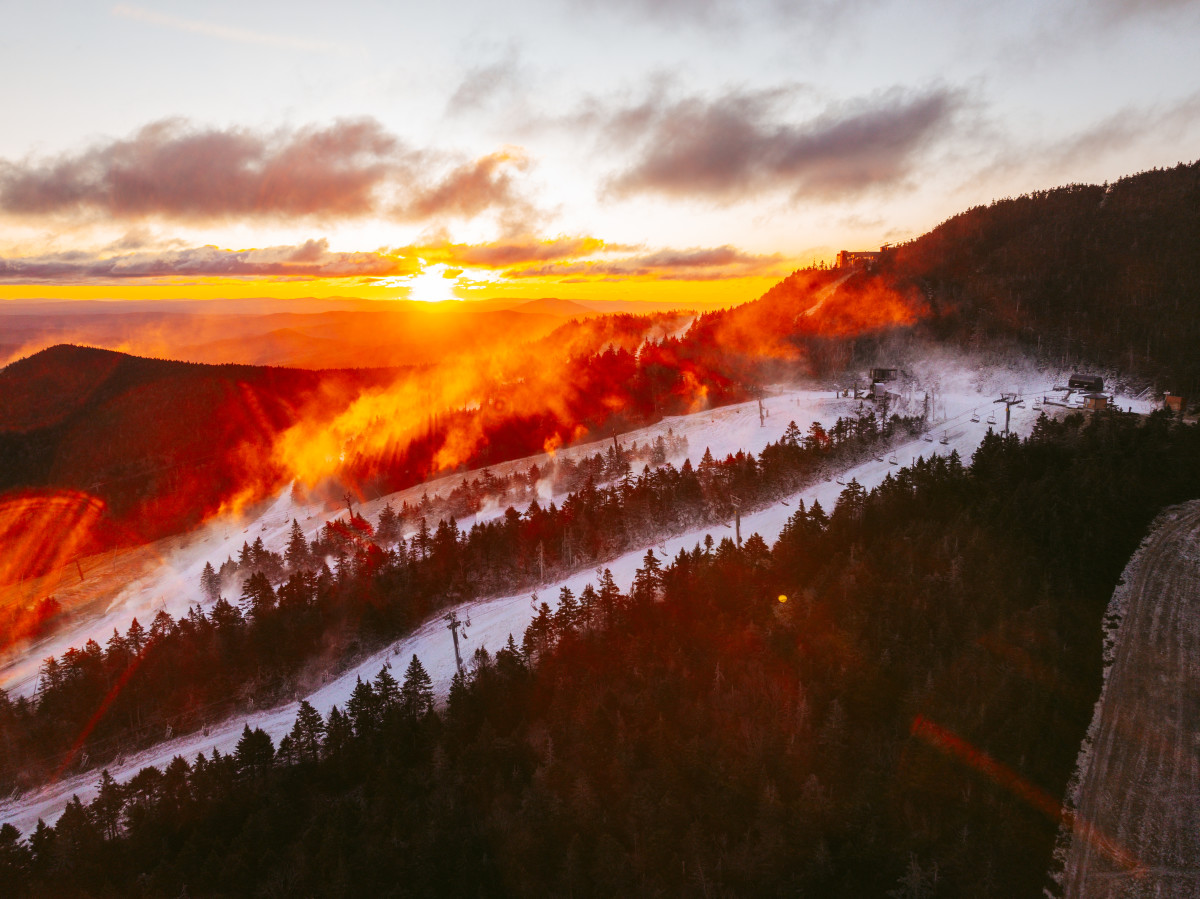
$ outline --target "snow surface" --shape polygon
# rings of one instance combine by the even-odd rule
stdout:
[[[744,539],[757,532],[771,545],[802,498],[808,506],[817,499],[828,512],[851,478],[870,490],[890,472],[920,456],[947,455],[955,449],[966,463],[988,430],[1003,427],[1005,406],[992,403],[1002,390],[1040,396],[1067,375],[1012,362],[1002,366],[969,365],[956,356],[936,354],[908,366],[921,386],[909,400],[912,413],[922,410],[926,388],[933,392],[934,414],[928,442],[922,436],[741,519]],[[92,637],[103,643],[114,627],[124,630],[136,614],[145,625],[159,607],[176,616],[203,600],[198,583],[206,560],[216,565],[259,535],[269,549],[282,552],[294,517],[310,540],[327,520],[346,513],[315,505],[298,504],[287,489],[248,519],[228,517],[210,521],[164,558],[159,570],[126,586],[103,614],[53,638],[0,670],[0,686],[17,695],[33,692],[40,660]],[[833,389],[778,387],[764,402],[768,416],[761,427],[756,401],[669,418],[619,437],[621,444],[645,443],[670,430],[688,437],[688,456],[696,466],[707,447],[718,460],[742,450],[756,454],[780,437],[793,419],[804,432],[813,420],[831,427],[839,416],[852,416],[871,404],[836,396]],[[431,675],[437,695],[444,698],[455,670],[453,643],[441,613],[383,650],[358,663],[305,697],[324,716],[334,704],[344,706],[358,678],[372,681],[382,666],[394,663],[398,676],[414,653]],[[198,752],[232,752],[245,724],[265,730],[276,743],[291,729],[299,705],[297,701],[276,708],[244,714],[201,732],[176,738],[107,765],[112,775],[123,782],[145,766],[164,766],[177,754],[192,760]],[[464,660],[480,645],[494,652],[512,635],[519,641],[536,610],[530,592],[463,603],[455,609],[460,618],[471,618],[463,650]],[[77,774],[30,794],[0,801],[0,823],[10,822],[27,834],[41,817],[52,824],[74,793],[86,802],[95,795],[99,769]],[[734,534],[732,522],[704,527],[648,544],[602,564],[627,591],[648,547],[653,546],[665,562],[712,534],[715,541]],[[356,511],[374,521],[385,503],[417,502],[426,490],[431,496],[454,487],[465,477],[461,473],[363,503]],[[596,570],[586,569],[537,589],[538,598],[555,609],[560,588],[567,585],[575,594],[598,577]],[[544,454],[489,467],[497,476],[546,464],[550,457]],[[1025,409],[1013,407],[1011,427],[1016,434],[1027,435],[1038,415],[1030,402]],[[608,440],[558,451],[578,459],[608,448]],[[1120,407],[1148,413],[1150,401],[1119,396]],[[502,514],[503,508],[480,511],[481,520]],[[458,522],[468,530],[476,515]],[[999,425],[987,424],[992,411]],[[670,461],[682,464],[682,455]]]

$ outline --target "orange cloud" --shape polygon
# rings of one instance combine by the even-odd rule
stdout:
[[[525,236],[483,244],[458,244],[445,242],[399,248],[394,252],[421,257],[431,263],[444,263],[450,265],[495,269],[530,263],[589,257],[606,249],[608,245],[599,238],[584,236],[545,238]]]

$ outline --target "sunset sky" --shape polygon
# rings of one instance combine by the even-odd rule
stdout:
[[[789,271],[847,248],[871,248],[916,236],[956,212],[995,199],[1070,182],[1096,182],[1200,157],[1200,3],[1178,0],[966,4],[877,0],[796,3],[779,0],[526,0],[422,5],[386,2],[57,2],[5,4],[0,69],[6,90],[0,141],[0,298],[145,298],[333,295],[427,299],[509,296],[735,302],[753,298]]]

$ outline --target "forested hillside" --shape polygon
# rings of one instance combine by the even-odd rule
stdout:
[[[996,337],[1016,339],[1052,360],[1104,366],[1154,379],[1159,390],[1168,389],[1195,398],[1200,392],[1200,274],[1196,256],[1200,243],[1200,162],[1128,176],[1108,185],[1071,185],[1004,200],[965,211],[924,235],[885,253],[877,272],[880,280],[899,289],[918,289],[930,306],[929,328],[937,335],[976,347]]]
[[[514,475],[529,504],[523,514],[510,506],[503,516],[460,529],[452,513],[434,520],[435,504],[385,506],[376,525],[359,516],[328,522],[310,544],[295,521],[284,553],[268,551],[261,539],[244,543],[237,559],[210,559],[201,580],[208,610],[197,605],[175,619],[162,609],[144,623],[133,618],[100,643],[92,639],[41,661],[38,694],[8,703],[0,690],[0,794],[38,788],[85,759],[98,765],[163,739],[163,735],[191,733],[241,710],[271,707],[310,687],[335,667],[392,641],[446,606],[489,595],[512,593],[597,564],[673,532],[731,518],[736,508],[747,512],[814,480],[825,466],[848,463],[896,439],[910,439],[919,421],[894,418],[880,426],[873,415],[839,420],[827,431],[815,422],[804,437],[794,424],[758,457],[740,452],[719,461],[706,452],[697,467],[666,464],[667,442],[658,442],[640,476],[632,475],[632,452],[612,448],[578,464],[568,460]],[[482,480],[464,481],[439,507],[463,511],[508,487],[486,472]],[[561,503],[538,504],[536,486],[543,478],[553,483]],[[0,613],[0,633],[13,621]]]
[[[264,732],[247,729],[235,754],[174,760],[164,771],[146,769],[125,787],[103,775],[97,800],[70,805],[58,823],[26,837],[0,829],[0,876],[17,896],[308,895],[649,895],[1040,896],[1058,823],[1058,804],[1095,699],[1100,667],[1100,618],[1122,566],[1159,508],[1200,493],[1200,430],[1158,414],[1143,422],[1122,413],[1040,421],[1028,441],[990,435],[966,467],[956,457],[919,461],[868,493],[851,483],[832,511],[799,508],[773,548],[757,538],[696,547],[663,565],[649,552],[628,595],[607,579],[542,611],[524,636],[493,654],[477,652],[469,676],[455,681],[445,709],[433,710],[428,680],[418,659],[359,684],[346,708],[321,716],[303,705],[293,731],[276,747]]]
[[[363,390],[392,381],[396,370],[311,371],[243,366],[214,366],[141,358],[99,349],[58,345],[0,369],[0,536],[14,536],[41,523],[47,499],[64,493],[99,499],[104,515],[86,535],[59,532],[56,539],[77,541],[76,551],[94,551],[116,544],[146,541],[194,525],[240,489],[255,484],[273,485],[284,475],[270,454],[276,436],[304,414],[327,415]],[[10,575],[22,577],[39,573],[38,559],[29,559]]]

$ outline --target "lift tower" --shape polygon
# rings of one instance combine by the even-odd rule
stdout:
[[[1003,393],[1000,398],[994,401],[994,403],[1004,403],[1006,407],[1005,425],[1003,433],[1006,435],[1010,432],[1011,408],[1014,406],[1024,408],[1024,400],[1016,393],[1011,392],[1007,393]]]
[[[459,619],[455,611],[451,610],[443,619],[448,622],[447,627],[452,633],[456,663],[458,673],[463,675],[463,666],[459,646],[459,635],[458,631],[460,627],[463,629],[465,639],[465,632],[470,623],[469,617],[465,621]]]

